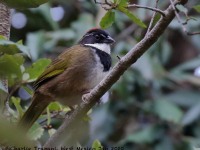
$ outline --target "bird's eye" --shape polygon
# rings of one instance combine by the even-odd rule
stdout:
[[[95,35],[95,38],[98,40],[100,40],[101,37],[99,35]]]

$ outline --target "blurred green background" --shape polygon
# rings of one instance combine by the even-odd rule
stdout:
[[[195,148],[200,148],[200,55],[200,35],[188,36],[183,32],[179,23],[174,19],[165,32],[159,39],[135,64],[131,66],[115,85],[104,95],[102,99],[105,103],[96,106],[90,113],[90,118],[86,119],[76,133],[80,138],[80,145],[85,146],[90,146],[96,138],[99,140],[103,146],[109,148],[114,147],[118,150],[122,149],[133,150],[189,150]],[[66,48],[76,43],[88,29],[99,26],[99,22],[106,12],[101,6],[95,4],[93,0],[60,0],[44,4],[37,8],[12,10],[12,17],[11,40],[15,42],[22,40],[30,51],[31,57],[22,61],[23,67],[19,76],[10,77],[9,84],[9,88],[12,92],[10,96],[10,120],[16,122],[20,116],[30,103],[32,90],[30,81],[34,81],[44,68],[50,61],[42,58],[54,58]],[[121,13],[116,11],[115,21],[112,26],[107,29],[117,42],[113,47],[112,51],[113,65],[118,61],[117,56],[123,57],[132,47],[144,37],[146,30],[134,24],[128,17]],[[67,109],[57,103],[54,103],[47,108],[47,114],[42,115],[39,120],[30,131],[30,137],[42,144],[56,131]],[[190,0],[186,6],[188,15],[195,18],[195,20],[190,20],[188,26],[188,30],[193,31],[200,30],[200,14],[191,7],[200,3],[195,0]],[[143,9],[135,8],[131,11],[148,25],[152,16],[153,12]],[[129,2],[155,7],[155,1],[139,0],[132,0]],[[169,1],[159,1],[159,8],[164,9],[169,5]],[[184,17],[183,12],[180,16]]]

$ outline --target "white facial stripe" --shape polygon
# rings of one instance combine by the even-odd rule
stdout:
[[[88,34],[84,35],[84,37],[93,35],[93,33]]]
[[[107,37],[103,34],[100,35],[105,38]]]
[[[94,47],[107,53],[110,54],[110,49],[111,49],[109,44],[103,43],[97,43],[93,44],[85,44],[83,45]]]

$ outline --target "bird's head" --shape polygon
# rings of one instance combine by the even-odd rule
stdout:
[[[98,28],[96,28],[89,30],[81,39],[79,42],[81,44],[86,46],[90,46],[98,49],[110,54],[110,45],[112,45],[115,41],[109,34],[109,33],[103,30]]]

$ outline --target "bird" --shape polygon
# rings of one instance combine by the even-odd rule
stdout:
[[[112,64],[111,55],[111,46],[115,41],[108,32],[102,29],[98,28],[91,28],[78,42],[78,43],[69,48],[65,50],[47,66],[42,74],[38,78],[33,85],[34,89],[34,93],[32,98],[32,102],[31,104],[20,120],[18,124],[21,128],[22,126],[24,130],[29,130],[34,123],[39,117],[49,104],[54,101],[57,101],[62,104],[71,107],[78,104],[82,101],[82,96],[88,93],[107,75],[111,68],[111,62]]]

